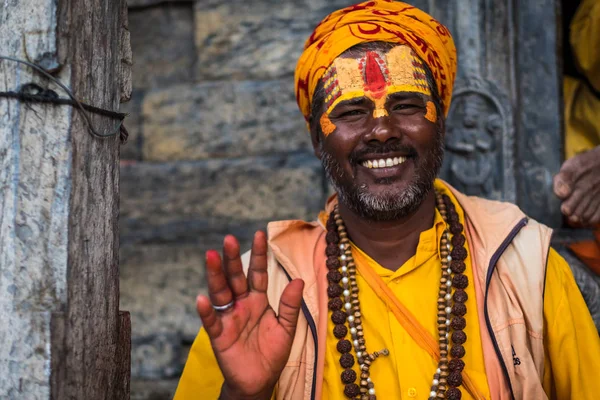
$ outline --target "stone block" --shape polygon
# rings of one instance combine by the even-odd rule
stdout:
[[[137,163],[121,166],[121,239],[123,244],[139,242],[152,243],[169,241],[196,242],[197,237],[208,232],[221,235],[239,227],[264,224],[265,221],[295,218],[314,220],[324,203],[324,178],[320,163],[312,154],[299,153],[292,155],[284,155],[235,159],[220,159],[190,162],[178,162],[158,164]]]
[[[275,153],[311,149],[310,137],[303,118],[295,102],[292,79],[261,82],[251,81],[236,82],[232,81],[224,81],[204,83],[193,86],[182,85],[148,93],[143,104],[143,159],[150,161],[192,160],[216,157],[239,157],[255,155],[267,155]]]
[[[204,253],[210,249],[222,249],[223,235],[204,235],[196,239],[198,244],[189,244],[125,245],[120,248],[120,308],[130,312],[132,327],[132,376],[145,379],[171,378],[180,375],[186,360],[189,348],[197,334],[201,323],[195,308],[195,298],[200,293],[206,293]],[[252,234],[251,229],[239,230],[231,232],[238,238],[243,252],[251,247]]]
[[[209,248],[203,246],[151,245],[149,246],[123,246],[120,251],[120,307],[130,312],[132,325],[131,340],[132,344],[131,357],[132,377],[150,379],[174,378],[182,372],[187,349],[183,344],[194,340],[200,326],[200,320],[195,311],[195,299],[198,293],[206,293],[204,260],[203,253]]]
[[[129,10],[129,29],[131,33],[131,45],[133,53],[133,89],[137,90],[190,81],[193,75],[195,59],[192,4],[180,2],[176,4],[167,4],[157,7]]]
[[[170,5],[180,3],[188,3],[188,4],[193,2],[193,0],[127,0],[127,5],[130,10],[130,12],[134,11],[138,8],[143,8],[159,6],[163,7],[166,5]]]
[[[216,244],[213,242],[199,245],[169,245],[123,246],[120,251],[120,308],[130,312],[132,324],[132,339],[139,340],[157,335],[182,335],[187,338],[194,337],[199,329],[200,323],[195,311],[194,298],[205,288],[204,275],[204,252]]]
[[[147,380],[135,379],[131,381],[131,400],[172,400],[174,396],[178,383],[178,379],[164,380]]]
[[[355,3],[348,0],[321,1],[317,0],[284,1],[268,0],[252,0],[248,1],[236,0],[224,2],[215,0],[199,0],[195,6],[195,36],[198,58],[196,70],[198,80],[226,79],[266,79],[293,75],[297,60],[302,51],[304,43],[320,20],[332,11]]]

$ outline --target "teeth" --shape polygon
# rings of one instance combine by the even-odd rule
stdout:
[[[375,160],[371,160],[365,161],[361,164],[365,167],[372,169],[380,168],[389,167],[395,166],[401,164],[406,161],[406,157],[394,157],[393,159],[391,158]]]

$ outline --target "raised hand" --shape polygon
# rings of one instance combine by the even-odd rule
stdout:
[[[244,274],[240,257],[240,248],[237,239],[231,235],[225,236],[223,248],[223,262],[218,252],[209,250],[206,255],[206,266],[209,297],[198,295],[196,306],[204,327],[210,338],[213,350],[225,380],[220,398],[235,399],[269,399],[289,356],[300,309],[304,284],[303,280],[294,280],[287,285],[281,296],[278,316],[269,305],[266,292],[268,284],[267,265],[267,246],[266,237],[263,232],[257,232],[254,237],[247,279]]]
[[[597,226],[600,222],[600,145],[595,148],[579,154],[564,162],[559,172],[554,179],[554,192],[563,202],[561,206],[561,211],[568,219],[570,223],[576,226]]]

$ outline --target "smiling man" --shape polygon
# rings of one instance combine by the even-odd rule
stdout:
[[[204,325],[192,347],[175,399],[402,399],[594,399],[600,391],[600,339],[566,262],[550,246],[550,229],[528,218],[514,205],[465,196],[436,178],[442,162],[445,125],[456,69],[456,51],[448,30],[424,12],[402,2],[369,1],[333,13],[319,24],[307,42],[296,71],[297,102],[308,123],[314,149],[336,191],[315,222],[279,221],[268,224],[268,235],[256,233],[251,252],[242,257],[235,237],[225,237],[222,256],[211,250],[206,256],[209,297],[199,296],[196,305]]]

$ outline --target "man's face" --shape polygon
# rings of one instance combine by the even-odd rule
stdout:
[[[374,220],[393,220],[409,214],[416,210],[432,187],[433,181],[441,166],[443,154],[443,135],[437,124],[436,110],[431,100],[430,91],[422,64],[407,46],[398,46],[386,51],[365,51],[356,58],[341,57],[336,59],[323,78],[326,96],[319,124],[323,135],[315,151],[321,159],[330,180],[338,192],[340,201],[361,216]]]

